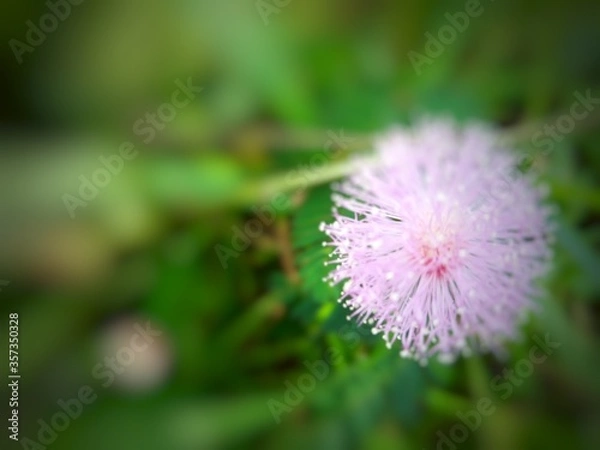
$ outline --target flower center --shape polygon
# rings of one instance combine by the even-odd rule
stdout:
[[[412,245],[408,246],[412,249],[411,255],[417,264],[421,267],[425,274],[439,278],[445,277],[457,264],[460,256],[464,256],[464,250],[462,250],[457,234],[453,227],[430,224],[427,226],[419,227],[413,235]]]

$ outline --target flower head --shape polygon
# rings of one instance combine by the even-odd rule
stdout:
[[[485,350],[502,351],[504,341],[517,337],[519,323],[527,311],[535,307],[533,299],[538,293],[534,281],[546,272],[551,254],[549,246],[549,208],[543,204],[544,191],[516,169],[516,156],[499,144],[498,135],[479,124],[460,128],[449,120],[422,121],[412,130],[398,129],[378,141],[375,160],[362,161],[355,173],[334,188],[334,223],[321,225],[331,241],[324,244],[333,247],[330,264],[336,264],[328,278],[331,283],[344,283],[340,301],[360,323],[370,323],[374,333],[381,333],[388,346],[399,340],[402,357],[412,357],[423,362],[436,354],[441,361],[450,362],[459,354]]]

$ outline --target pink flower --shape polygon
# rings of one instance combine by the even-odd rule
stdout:
[[[327,279],[333,284],[344,282],[340,302],[351,311],[349,317],[371,325],[374,333],[381,333],[389,349],[394,341],[401,343],[400,355],[424,362],[436,354],[441,362],[451,362],[460,354],[490,350],[501,353],[505,341],[518,337],[518,326],[528,311],[535,308],[534,297],[540,293],[534,282],[547,272],[551,255],[549,240],[549,207],[543,205],[544,193],[529,177],[516,170],[516,156],[499,144],[498,135],[481,125],[474,124],[461,128],[448,120],[421,121],[414,129],[399,129],[390,133],[378,142],[375,160],[363,160],[353,175],[334,187],[334,223],[320,225],[332,241],[323,244],[333,247],[330,264],[336,265]]]

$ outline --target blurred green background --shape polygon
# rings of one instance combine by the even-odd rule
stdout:
[[[41,0],[3,3],[0,153],[0,281],[2,346],[8,349],[8,313],[19,312],[20,340],[19,434],[39,443],[40,420],[50,423],[60,408],[56,401],[76,398],[81,386],[90,386],[97,397],[46,446],[37,447],[2,438],[1,448],[105,449],[478,449],[597,449],[600,444],[599,318],[600,282],[600,136],[597,129],[600,110],[593,110],[546,146],[537,145],[533,137],[569,111],[578,93],[600,98],[600,4],[596,1],[481,1],[481,13],[417,71],[410,62],[409,51],[426,55],[428,39],[450,23],[447,15],[465,11],[465,1],[253,0],[87,1],[58,10],[65,20],[42,19],[51,9]],[[326,254],[317,224],[330,218],[329,182],[342,172],[347,154],[367,149],[374,134],[426,113],[487,121],[505,129],[526,162],[548,185],[558,211],[555,269],[547,282],[549,292],[504,361],[487,356],[464,359],[449,367],[433,362],[425,367],[402,359],[377,337],[345,320],[346,313],[336,301],[337,290],[321,282]],[[535,339],[548,334],[561,345],[543,362],[513,382],[505,399],[492,382],[527,359]],[[126,356],[132,337],[148,322],[160,335],[110,378],[94,370],[108,356]],[[481,398],[490,398],[496,410],[462,436],[460,415],[475,410]],[[134,148],[131,159],[111,159],[115,173],[104,180],[97,170],[128,141]],[[87,187],[90,200],[70,210],[68,205],[95,173],[103,188]],[[8,382],[1,387],[3,424],[10,415]],[[54,31],[31,32],[27,21]],[[149,118],[158,109],[167,120]],[[2,375],[5,380],[9,364],[2,363]],[[318,367],[319,380],[307,367]]]

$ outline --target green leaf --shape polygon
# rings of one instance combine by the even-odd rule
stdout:
[[[583,238],[581,234],[564,221],[561,221],[557,231],[557,238],[560,245],[579,266],[583,275],[585,275],[586,281],[592,286],[596,292],[600,291],[600,279],[597,275],[600,271],[600,257]],[[594,296],[590,296],[589,300],[594,300]]]
[[[324,265],[329,258],[330,249],[321,245],[327,236],[318,228],[321,222],[332,222],[332,209],[331,190],[329,186],[320,186],[309,193],[305,202],[299,209],[293,220],[292,235],[293,246],[296,250],[296,262],[301,276],[302,290],[310,300],[317,303],[334,302],[340,297],[340,287],[331,287],[328,283],[323,281],[332,268]]]

